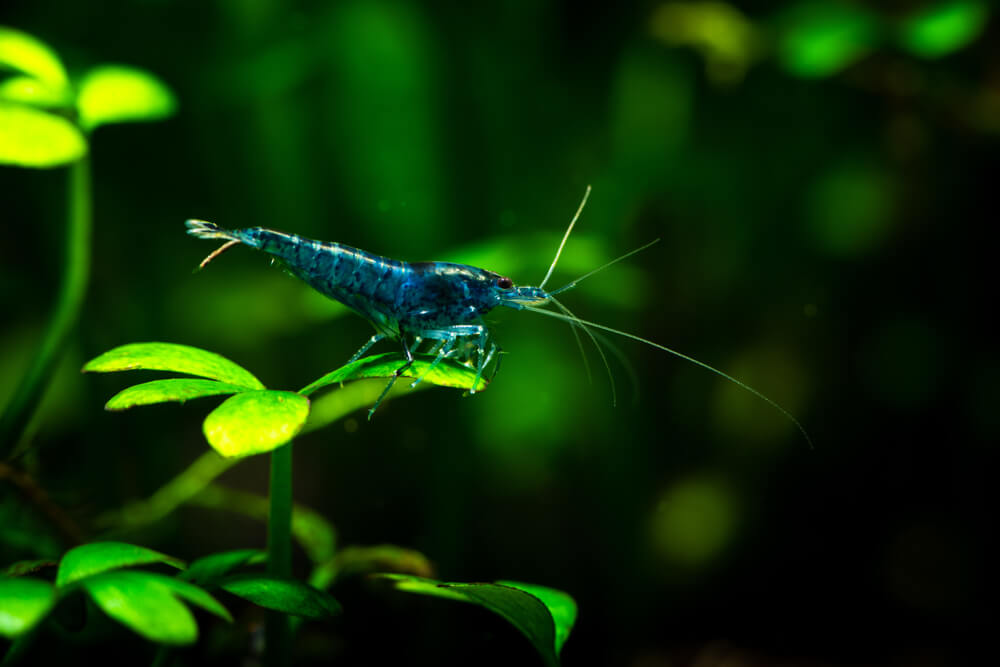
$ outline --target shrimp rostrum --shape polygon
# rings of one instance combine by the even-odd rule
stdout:
[[[482,317],[498,306],[539,313],[565,321],[587,334],[605,357],[590,329],[597,329],[648,344],[700,366],[746,389],[786,415],[809,440],[802,426],[786,410],[750,386],[698,360],[661,345],[629,333],[577,318],[554,297],[576,286],[580,281],[658,242],[654,241],[618,258],[557,289],[546,292],[545,287],[590,193],[590,187],[565,233],[546,276],[538,286],[518,286],[508,277],[475,266],[445,262],[403,262],[334,242],[322,242],[266,228],[225,229],[204,220],[187,220],[188,233],[198,238],[225,240],[223,245],[203,260],[199,268],[239,243],[267,253],[296,276],[327,297],[336,300],[371,322],[376,332],[348,362],[356,360],[375,344],[385,339],[400,343],[405,360],[369,411],[369,419],[396,380],[414,363],[414,356],[422,345],[434,357],[426,372],[413,382],[414,387],[431,370],[447,358],[472,364],[476,370],[475,387],[493,359],[499,363],[500,348]],[[557,311],[544,308],[551,304]]]

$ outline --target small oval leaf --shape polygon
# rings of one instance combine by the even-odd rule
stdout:
[[[164,563],[180,569],[184,568],[183,561],[168,555],[136,545],[111,541],[88,543],[71,549],[62,557],[56,579],[56,587],[64,587],[74,582],[114,569],[152,563]]]
[[[158,342],[128,344],[117,347],[86,363],[82,370],[86,372],[113,372],[139,369],[169,371],[204,377],[250,389],[264,389],[264,385],[247,370],[222,356],[202,349],[184,345]]]
[[[144,383],[130,387],[113,396],[105,405],[105,409],[112,411],[124,410],[135,406],[153,404],[172,401],[184,402],[191,399],[216,395],[232,394],[249,390],[245,387],[199,378],[172,378]]]
[[[914,14],[901,24],[899,34],[901,45],[913,54],[923,58],[933,59],[942,57],[962,48],[976,39],[982,33],[989,17],[989,10],[982,0],[951,0],[930,6]]]
[[[67,85],[68,79],[64,68],[55,52],[42,42],[29,34],[0,25],[0,68],[7,67],[26,73],[55,89],[61,89]]]
[[[37,168],[46,168],[62,166],[77,160],[87,153],[87,143],[81,132],[71,123],[62,117],[28,107],[0,102],[0,164]]]
[[[304,388],[298,393],[309,395],[326,386],[351,380],[371,378],[391,378],[397,370],[405,364],[405,359],[400,353],[384,353],[363,358],[345,365],[325,375]],[[403,377],[416,378],[424,377],[421,381],[442,386],[471,390],[476,377],[476,369],[449,359],[442,360],[431,372],[427,372],[436,356],[429,355],[415,355],[414,363],[403,373]],[[476,391],[484,390],[489,382],[481,376],[475,386]]]
[[[239,575],[221,583],[221,588],[232,594],[247,600],[259,606],[289,614],[314,619],[326,618],[341,613],[341,607],[337,600],[327,593],[295,580],[278,578],[265,575]]]
[[[148,573],[135,571],[124,571],[107,573],[85,579],[82,584],[98,606],[110,617],[125,625],[143,637],[156,642],[179,645],[194,643],[198,635],[197,625],[191,613],[183,603],[177,599],[171,589]]]
[[[203,425],[205,437],[213,448],[224,457],[240,457],[267,452],[287,443],[302,429],[309,412],[309,400],[300,394],[283,391],[260,390],[241,393],[229,398],[207,416]]]
[[[53,108],[69,106],[70,101],[67,89],[56,89],[49,86],[37,79],[29,76],[12,76],[0,82],[0,101],[11,102],[41,108]]]
[[[860,6],[838,3],[827,0],[816,0],[798,3],[787,11],[781,22],[783,26],[778,42],[778,56],[782,64],[789,73],[804,78],[820,78],[833,75],[850,65],[869,53],[879,43],[881,27],[877,16]]]
[[[55,588],[48,582],[40,579],[25,577],[0,577],[0,636],[14,638],[32,629],[49,611],[55,603]]]
[[[171,116],[176,108],[176,100],[167,86],[150,73],[137,68],[115,65],[102,65],[88,72],[80,82],[77,104],[81,124],[89,130],[105,124],[126,122],[159,120]]]

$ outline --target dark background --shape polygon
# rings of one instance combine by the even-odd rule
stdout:
[[[178,95],[179,113],[167,122],[99,128],[92,140],[95,213],[93,276],[81,325],[34,426],[29,451],[17,460],[93,540],[97,515],[154,492],[206,451],[199,422],[218,399],[107,414],[102,403],[135,377],[79,375],[81,363],[118,344],[157,339],[209,348],[247,367],[269,387],[295,389],[343,363],[371,333],[367,323],[328,304],[248,250],[234,250],[195,276],[190,270],[214,247],[184,235],[182,221],[197,216],[229,227],[268,226],[407,260],[448,259],[486,265],[524,285],[539,282],[587,183],[594,191],[551,285],[557,286],[656,237],[662,242],[564,296],[579,316],[663,343],[733,374],[788,408],[807,427],[815,448],[774,408],[704,370],[638,342],[615,340],[637,380],[611,355],[619,401],[613,407],[608,379],[591,347],[591,383],[567,325],[527,313],[492,312],[489,323],[508,354],[491,388],[470,398],[441,388],[387,402],[369,423],[362,413],[296,440],[295,499],[331,520],[342,544],[396,544],[424,552],[442,580],[522,580],[564,589],[580,603],[579,620],[562,656],[566,665],[963,664],[992,629],[985,591],[988,492],[1000,426],[994,327],[995,186],[1000,115],[1000,43],[995,16],[965,44],[934,58],[901,46],[896,30],[916,10],[942,3],[880,2],[869,5],[881,28],[850,61],[827,72],[804,71],[787,37],[816,5],[755,1],[737,5],[755,46],[719,27],[712,49],[688,35],[660,3],[515,2],[461,7],[443,2],[35,2],[4,2],[0,22],[36,35],[57,50],[72,74],[104,61],[131,64],[155,72]],[[303,660],[373,665],[388,657],[418,664],[529,663],[528,644],[493,618],[441,601],[384,596],[357,582],[343,587],[344,621],[306,628]],[[65,171],[2,170],[0,402],[6,400],[29,359],[57,289],[65,200]],[[184,508],[151,527],[117,536],[188,559],[219,550],[264,545],[264,524],[206,509]],[[0,561],[58,556],[68,545],[26,499],[0,486]],[[241,462],[221,479],[231,487],[266,494],[266,457]],[[137,662],[149,659],[145,645],[132,643]]]

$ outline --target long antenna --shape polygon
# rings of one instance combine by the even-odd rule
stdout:
[[[659,242],[659,237],[640,247],[633,250],[599,267],[553,291],[549,292],[550,296],[555,295],[568,290],[574,287],[580,282],[589,277],[609,267],[634,255],[646,249]]]
[[[592,187],[588,184],[582,200],[563,237],[553,261],[547,273],[541,282],[538,287],[543,288],[553,272],[559,259],[565,245],[589,197]]]
[[[564,314],[529,306],[523,306],[524,310],[542,314],[571,323],[574,322],[580,325],[592,327],[635,340],[650,345],[703,368],[733,383],[761,399],[779,411],[797,427],[807,442],[810,448],[814,448],[812,440],[800,422],[789,412],[776,402],[749,385],[718,369],[694,358],[672,349],[636,335],[575,317],[568,317]]]

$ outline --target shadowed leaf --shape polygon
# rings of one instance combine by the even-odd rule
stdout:
[[[302,389],[299,393],[309,395],[326,386],[351,380],[370,378],[390,378],[406,361],[400,353],[385,353],[359,359],[327,374]],[[416,378],[423,376],[422,381],[441,386],[468,389],[472,389],[476,374],[476,370],[452,360],[444,359],[429,373],[426,372],[435,358],[435,355],[415,355],[415,360],[412,366],[403,373],[403,377]],[[475,387],[477,391],[485,389],[488,383],[481,377]]]
[[[87,143],[80,131],[66,119],[33,108],[0,102],[0,164],[37,168],[47,168],[61,166],[75,161],[87,153]]]
[[[185,566],[181,560],[140,546],[119,542],[107,541],[81,545],[68,551],[61,560],[56,580],[56,587],[64,587],[76,581],[110,570],[144,564],[155,563],[165,563],[180,569]]]
[[[28,631],[44,617],[55,603],[55,589],[48,581],[32,578],[16,578],[0,577],[0,636],[14,638]]]
[[[236,393],[248,391],[247,387],[198,378],[172,378],[144,383],[130,387],[113,396],[105,405],[106,410],[123,410],[136,406],[172,401],[184,402],[191,399],[210,396]]]
[[[170,371],[204,377],[250,389],[264,389],[263,384],[247,370],[220,355],[190,346],[169,343],[150,342],[123,345],[115,348],[86,363],[82,370],[86,372],[113,372],[137,369]]]
[[[260,390],[241,393],[229,398],[207,416],[203,425],[203,432],[210,445],[221,455],[227,457],[239,457],[267,452],[287,443],[302,429],[309,412],[309,400],[300,394],[282,391]]]
[[[490,584],[486,583],[461,583],[441,582],[407,575],[382,574],[374,576],[392,581],[397,589],[413,593],[477,604],[503,617],[521,632],[533,645],[548,666],[559,665],[559,654],[572,628],[576,615],[576,606],[571,597],[563,592],[545,587],[512,582]]]
[[[172,115],[176,107],[176,101],[168,87],[153,75],[141,69],[116,65],[103,65],[90,70],[80,82],[77,103],[81,124],[89,130],[105,124],[127,122],[159,120]]]
[[[247,600],[259,606],[289,614],[314,619],[326,618],[341,613],[340,604],[329,594],[295,580],[277,578],[264,575],[242,575],[223,582],[220,587],[232,594]]]
[[[214,554],[201,558],[191,563],[188,569],[178,575],[182,579],[203,586],[212,586],[221,578],[227,575],[232,571],[246,564],[266,561],[266,553],[256,549],[244,549]]]

